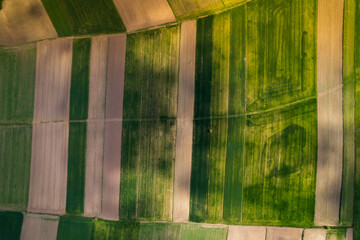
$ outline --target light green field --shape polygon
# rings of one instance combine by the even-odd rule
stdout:
[[[197,39],[195,85],[195,96],[192,171],[191,182],[190,221],[216,223],[312,226],[314,217],[315,183],[317,147],[316,70],[316,22],[317,5],[312,1],[289,1],[285,0],[269,1],[254,0],[244,5],[219,15],[211,16],[197,21]],[[291,188],[286,186],[290,182]]]

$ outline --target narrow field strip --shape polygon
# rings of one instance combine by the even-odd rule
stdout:
[[[339,225],[341,192],[343,157],[343,107],[342,103],[343,99],[342,84],[342,55],[343,27],[343,17],[344,1],[338,0],[325,1],[321,0],[318,3],[318,25],[317,56],[317,63],[318,123],[318,152],[316,184],[315,224],[319,226],[326,225]]]
[[[85,240],[103,239],[114,240],[154,240],[158,239],[177,240],[275,240],[279,239],[296,240],[353,240],[353,228],[338,228],[334,229],[318,228],[299,228],[255,226],[243,226],[212,224],[159,222],[146,222],[112,221],[95,218],[90,218],[70,216],[62,216],[16,212],[0,212],[0,239],[18,239],[25,240],[29,239],[50,240],[76,240],[80,239]]]

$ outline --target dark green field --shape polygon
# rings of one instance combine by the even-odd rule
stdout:
[[[86,35],[93,34],[125,32],[125,27],[118,13],[114,4],[111,0],[59,0],[55,1],[51,0],[41,0],[59,36]]]
[[[68,160],[67,187],[66,213],[70,214],[79,215],[84,212],[85,177],[86,163],[86,151],[87,129],[87,122],[70,122],[69,125]],[[71,78],[69,120],[86,120],[88,116],[89,88],[89,79],[91,39],[75,39],[73,42],[73,56]]]
[[[179,26],[168,28],[164,28],[148,32],[129,35],[127,41],[124,94],[124,110],[122,136],[120,203],[120,219],[129,220],[172,220],[172,197],[174,173],[176,126],[177,102],[179,46]]]

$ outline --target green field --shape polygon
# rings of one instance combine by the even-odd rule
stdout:
[[[27,208],[29,188],[31,153],[32,131],[31,123],[33,118],[36,58],[36,50],[35,45],[32,44],[19,47],[6,49],[0,49],[0,126],[0,207],[15,210],[24,210]]]
[[[92,236],[93,230],[93,219],[89,218],[70,217],[62,216],[60,219],[58,229],[57,240],[90,240]]]
[[[86,162],[86,151],[87,129],[87,122],[69,122],[68,162],[67,185],[66,213],[70,214],[81,215],[84,211],[85,178]],[[88,117],[89,89],[90,54],[91,48],[91,39],[85,38],[87,39],[74,39],[73,44],[73,53],[71,79],[70,96],[70,101],[69,120],[86,120]]]
[[[130,223],[101,220],[99,219],[94,221],[93,232],[92,239],[101,240],[130,240],[134,239],[134,240],[139,238],[140,226],[140,224],[136,222],[130,222]]]
[[[193,148],[191,183],[190,221],[216,223],[281,225],[312,226],[314,217],[315,184],[317,149],[316,61],[316,4],[311,1],[260,1],[256,0],[224,13],[197,20],[197,35]],[[292,188],[286,186],[290,181]],[[298,164],[303,162],[303,168]]]
[[[344,129],[343,130],[343,141],[344,146],[343,153],[342,193],[340,219],[341,226],[352,226],[354,213],[354,181],[355,149],[355,97],[356,89],[355,66],[355,60],[354,56],[355,50],[355,23],[356,13],[355,0],[346,0],[345,2],[344,18],[343,49],[343,125]]]
[[[355,144],[355,160],[356,158],[355,167],[355,182],[354,186],[355,192],[354,201],[355,199],[354,206],[354,239],[360,239],[360,190],[359,192],[360,186],[360,144]],[[355,103],[360,103],[360,54],[360,44],[355,44],[354,49],[354,56],[350,55],[349,57],[354,57],[355,77]],[[355,143],[359,142],[360,136],[360,111],[355,109]],[[356,0],[355,3],[355,26],[360,23],[360,6]],[[354,27],[354,37],[355,43],[360,41],[360,31]]]
[[[31,122],[33,117],[34,103],[35,76],[36,66],[36,47],[32,44],[21,46],[21,47],[6,49],[0,49],[0,99],[1,97],[0,106],[0,123],[17,122]]]
[[[125,32],[125,27],[118,13],[114,4],[111,0],[59,0],[55,1],[49,0],[41,0],[59,36],[86,35],[91,34],[110,33]]]
[[[124,110],[122,134],[121,175],[120,198],[120,219],[157,220],[172,220],[172,199],[175,152],[176,124],[178,76],[179,41],[179,26],[175,27],[163,28],[148,32],[129,35],[127,39],[126,60],[124,92]]]
[[[5,240],[21,239],[20,238],[22,225],[23,223],[23,214],[19,212],[0,212],[0,239]]]
[[[69,123],[69,131],[68,154],[68,161],[67,184],[66,207],[66,213],[78,215],[84,213],[84,201],[85,187],[86,153],[87,124],[87,123],[82,122],[78,123]]]
[[[223,1],[221,0],[195,0],[191,1],[183,0],[168,0],[169,4],[171,7],[177,19],[191,18],[192,17],[201,15],[205,15],[220,9],[224,7]]]
[[[0,147],[0,207],[7,208],[14,210],[26,210],[28,201],[30,172],[31,152],[32,131],[32,127],[28,125],[24,125],[22,126],[0,126],[0,142],[2,143]]]
[[[139,240],[152,240],[163,239],[174,240],[178,240],[180,239],[182,226],[181,224],[173,223],[141,223],[140,233]]]
[[[227,228],[223,227],[211,227],[198,225],[184,224],[181,233],[181,240],[226,240],[227,234]]]
[[[326,240],[344,240],[348,239],[346,237],[346,230],[344,229],[337,229],[335,230],[329,230],[326,235]]]
[[[279,225],[302,226],[312,226],[314,217],[315,185],[317,149],[317,108],[316,99],[308,100],[279,110],[247,116],[245,135],[245,150],[243,184],[243,224]]]
[[[72,63],[70,97],[70,101],[69,120],[86,120],[88,117],[89,91],[89,83],[90,63],[91,41],[90,37],[83,39],[73,39],[73,56]]]
[[[317,24],[317,8],[316,1],[308,0],[295,0],[291,1],[287,0],[255,0],[247,3],[246,66],[246,109],[247,113],[264,110],[271,108],[276,107],[309,97],[316,97],[316,50],[317,34],[316,30]]]

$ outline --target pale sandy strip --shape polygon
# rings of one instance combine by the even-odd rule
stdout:
[[[105,105],[106,83],[107,70],[108,46],[108,37],[104,36],[101,36],[92,38],[91,53],[90,65],[89,86],[89,98],[88,119],[104,119],[105,115]]]
[[[321,93],[339,86],[342,85],[342,57],[343,25],[343,10],[344,0],[318,0],[318,31],[317,54],[317,77],[318,93]]]
[[[106,122],[105,127],[104,154],[103,177],[102,215],[103,218],[117,220],[119,217],[119,205],[120,183],[121,153],[122,120],[118,121],[112,121]],[[122,119],[123,109],[124,80],[125,66],[125,58],[126,36],[124,35],[114,36],[109,38],[109,43],[107,81],[106,106],[106,119],[111,119],[113,118]]]
[[[147,1],[139,0],[113,0],[114,3],[128,31],[132,31],[158,25],[176,21],[175,17],[167,1],[165,0],[145,0]]]
[[[52,216],[33,214],[26,214],[21,233],[21,240],[56,240],[57,238],[58,225],[59,221],[59,217],[57,216]]]
[[[305,229],[304,232],[304,239],[302,240],[326,240],[327,230],[325,229]]]
[[[318,114],[318,152],[315,209],[315,224],[319,226],[324,225],[337,225],[339,220],[340,199],[342,175],[343,139],[342,88],[342,49],[343,27],[343,0],[318,0],[318,29],[317,62]]]
[[[177,122],[176,147],[175,175],[174,186],[174,198],[173,221],[177,222],[188,221],[189,217],[190,191],[191,164],[192,154],[192,146],[193,124],[193,120],[184,120],[178,119]]]
[[[65,212],[66,196],[67,170],[68,140],[68,124],[65,122],[60,123],[34,124],[33,128],[32,143],[32,154],[29,193],[28,211],[32,212],[53,213],[61,214]],[[59,40],[39,42],[37,46],[36,80],[35,84],[34,123],[40,121],[68,121],[69,113],[70,84],[71,80],[72,44],[72,39],[59,39]]]
[[[126,39],[126,35],[122,34],[117,36],[109,37],[108,56],[107,82],[106,103],[106,119],[122,119],[123,113],[123,102],[124,84],[125,62]]]
[[[195,69],[196,35],[196,20],[182,23],[181,30],[180,55],[179,84],[178,111],[177,127],[176,146],[175,177],[174,182],[174,198],[173,221],[187,221],[189,216],[190,192],[191,161],[192,155],[193,114],[194,108],[195,82]]]
[[[339,220],[340,199],[341,193],[342,169],[342,148],[343,144],[342,123],[342,89],[318,97],[318,157],[317,168],[316,191],[315,214],[315,224],[319,226],[328,225],[337,225]]]
[[[302,238],[303,229],[299,228],[295,228],[279,227],[268,227],[267,229],[266,240],[301,240]]]
[[[190,21],[186,22],[183,22],[181,26],[180,56],[179,77],[179,81],[178,114],[178,118],[193,119],[194,102],[195,86],[195,64],[196,42],[196,21]]]
[[[69,116],[70,89],[71,77],[72,55],[72,39],[46,40],[37,44],[37,53],[36,74],[34,108],[34,115],[33,122],[45,121],[68,120]]]
[[[266,227],[250,226],[229,226],[227,240],[265,240],[266,232]]]
[[[105,122],[101,122],[97,123],[87,123],[87,139],[86,162],[85,192],[84,207],[84,215],[90,217],[99,217],[101,214],[102,185],[103,173],[103,158],[104,134]]]
[[[68,146],[68,123],[47,123],[45,124],[37,124],[33,126],[32,145],[31,167],[28,206],[28,212],[36,212],[58,214],[65,213],[67,180],[67,168]]]
[[[120,184],[121,150],[122,123],[121,121],[120,121],[118,122],[106,122],[105,127],[104,157],[103,176],[103,184],[102,207],[102,218],[106,219],[117,220],[119,217],[119,204]]]
[[[56,38],[57,34],[44,7],[43,6],[41,0],[3,0],[3,8],[0,12],[0,26],[5,27],[5,31],[0,31],[0,44],[7,45],[11,45],[40,40],[48,38]]]
[[[353,240],[353,230],[354,229],[350,228],[348,230],[347,228],[346,239],[347,240]]]
[[[87,137],[86,160],[85,194],[84,205],[84,216],[95,217],[102,215],[101,214],[102,184],[103,160],[104,126],[105,127],[105,105],[107,62],[108,37],[94,37],[92,40],[89,85],[89,102],[88,115],[89,121],[87,127]],[[95,122],[91,122],[92,118]]]
[[[14,37],[10,29],[10,26],[8,26],[5,13],[0,10],[0,27],[1,31],[0,36],[0,45],[8,45],[13,44],[14,40],[13,41]]]

